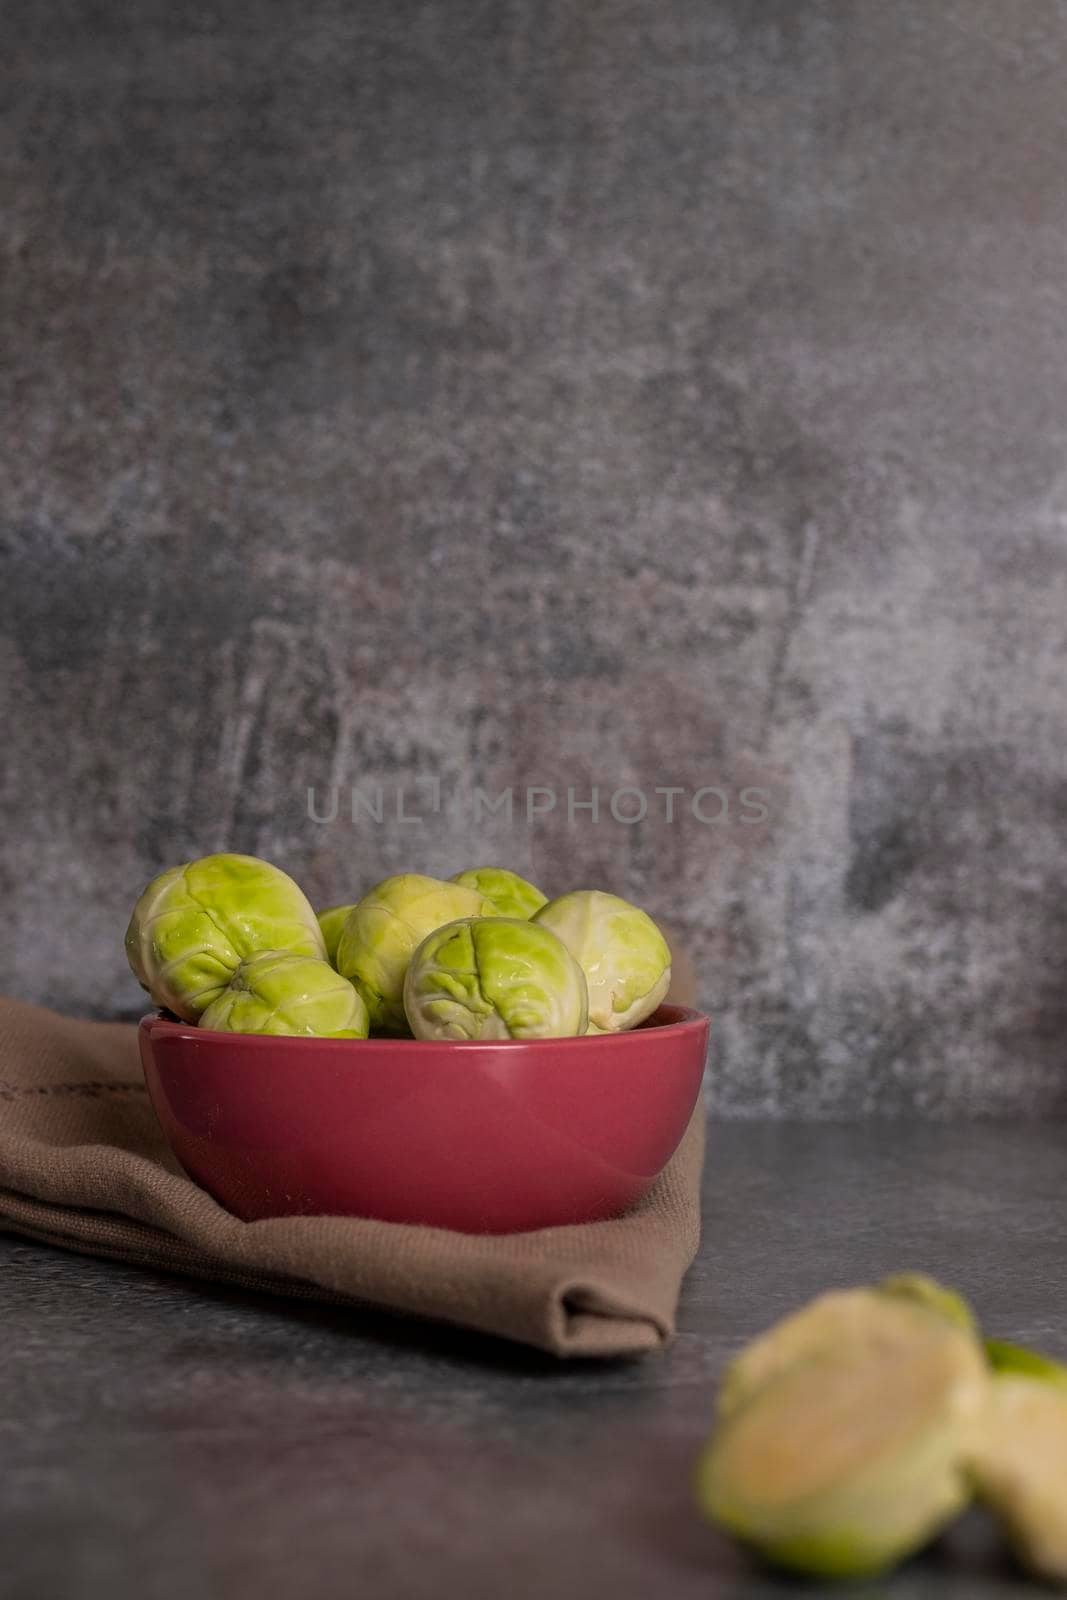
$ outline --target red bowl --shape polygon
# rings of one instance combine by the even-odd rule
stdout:
[[[169,1145],[187,1173],[233,1213],[246,1220],[293,1214],[355,1215],[485,1234],[596,1220],[617,1214],[644,1194],[677,1147],[699,1096],[709,1029],[707,1016],[665,1004],[639,1029],[616,1035],[481,1043],[402,1040],[341,1040],[222,1033],[150,1016],[139,1025],[140,1051],[150,1096]]]

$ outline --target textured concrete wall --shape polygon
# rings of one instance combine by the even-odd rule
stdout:
[[[132,897],[159,866],[221,846],[268,854],[328,903],[403,865],[445,873],[486,858],[510,860],[552,888],[596,881],[636,898],[683,930],[716,1020],[711,1094],[729,1112],[1067,1111],[1067,291],[1067,6],[1043,0],[658,0],[216,4],[153,0],[104,5],[7,0],[3,8],[3,381],[9,402],[1,470],[4,988],[99,1015],[138,1008],[118,943]],[[352,783],[423,810],[434,775],[448,804],[419,822],[344,820]],[[636,826],[565,810],[593,786],[647,790],[650,816]],[[726,789],[727,820],[699,823],[684,804],[704,784]],[[474,787],[516,794],[516,818],[472,818]],[[336,822],[310,820],[306,790],[343,788]],[[526,787],[556,788],[557,811],[526,825]],[[745,785],[769,791],[766,821],[741,820]],[[671,824],[656,785],[685,788]]]

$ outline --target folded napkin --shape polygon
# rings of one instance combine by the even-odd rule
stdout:
[[[65,1248],[282,1294],[380,1307],[441,1320],[518,1340],[562,1356],[633,1356],[661,1347],[672,1335],[680,1283],[699,1243],[699,1192],[704,1143],[704,1108],[698,1107],[677,1153],[645,1198],[619,1219],[511,1235],[473,1236],[436,1229],[345,1217],[291,1217],[243,1222],[225,1210],[182,1172],[166,1145],[145,1090],[134,1025],[81,1022],[0,997],[0,1228]]]

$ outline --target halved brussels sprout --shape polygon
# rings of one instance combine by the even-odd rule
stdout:
[[[587,1014],[586,982],[580,967],[560,940],[547,929],[524,919],[490,917],[460,919],[435,930],[419,945],[408,967],[404,987],[405,1012],[413,1034],[423,1039],[527,1039],[564,1036],[584,1033]]]
[[[241,962],[226,989],[202,1012],[201,1028],[238,1033],[327,1037],[366,1038],[369,1030],[366,1007],[350,981],[340,976],[325,960],[284,951],[261,951]]]
[[[168,869],[149,883],[134,908],[124,942],[131,970],[159,1006],[169,1009],[186,1022],[194,1022],[228,984],[242,959],[260,950],[285,950],[322,959],[326,956],[323,937],[311,905],[296,883],[277,867],[255,857],[221,853]]]
[[[529,920],[547,901],[547,897],[533,885],[510,870],[492,867],[482,867],[455,874],[450,881],[474,890],[491,902],[499,916]]]
[[[996,1369],[992,1381],[992,1403],[987,1427],[968,1461],[978,1496],[1003,1525],[1019,1561],[1040,1578],[1067,1584],[1067,1371],[1061,1365],[1012,1347],[1000,1346],[1009,1363]],[[1034,1375],[1034,1362],[1043,1375]]]
[[[408,1030],[403,1003],[404,980],[410,958],[423,939],[443,924],[462,917],[493,915],[493,906],[473,889],[415,873],[388,877],[373,888],[351,912],[342,929],[336,953],[337,970],[352,981],[365,1002],[372,1028],[403,1033]]]
[[[825,1296],[766,1335],[738,1360],[731,1394],[697,1467],[697,1496],[706,1515],[775,1563],[812,1576],[860,1578],[881,1573],[926,1543],[962,1509],[970,1495],[963,1459],[984,1420],[991,1380],[980,1342],[957,1324],[907,1296],[860,1290]]]
[[[355,903],[327,908],[317,914],[317,919],[324,939],[327,960],[336,967],[336,955],[341,932],[349,915],[355,908]]]
[[[645,912],[616,896],[597,890],[579,890],[564,895],[543,906],[532,919],[560,937],[585,972],[589,997],[589,1021],[598,1031],[611,1032],[632,1028],[653,1013],[666,995],[671,976],[670,950],[658,927]]]

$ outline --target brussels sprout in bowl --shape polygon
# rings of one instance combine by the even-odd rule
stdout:
[[[492,867],[480,867],[455,874],[451,881],[474,890],[487,899],[495,909],[495,915],[528,920],[547,902],[547,898],[540,890],[517,874],[507,869]]]
[[[150,882],[135,905],[126,934],[125,949],[133,973],[159,1006],[192,1023],[226,989],[242,960],[260,950],[283,950],[324,960],[326,952],[322,933],[309,901],[292,878],[270,863],[251,856],[223,853],[167,869]]]
[[[417,949],[407,969],[404,987],[404,1009],[413,1034],[421,1039],[529,1039],[584,1034],[587,1021],[587,990],[583,972],[561,941],[549,930],[527,920],[495,917],[462,919],[445,925],[428,936]]]
[[[419,874],[402,874],[383,879],[352,910],[341,931],[336,954],[337,970],[354,984],[366,1004],[372,1029],[404,1034],[408,1027],[403,1004],[403,985],[409,961],[422,940],[445,923],[467,916],[492,915],[492,905],[473,889]]]
[[[321,1037],[366,1038],[369,1031],[366,1007],[351,983],[339,975],[326,961],[282,951],[265,951],[243,960],[227,988],[204,1011],[199,1022],[203,1029],[239,1033]]]
[[[341,934],[348,917],[355,908],[355,903],[331,906],[317,913],[318,924],[322,933],[326,949],[326,958],[332,966],[336,967],[337,950]]]
[[[125,940],[130,967],[164,1013],[143,1020],[139,1045],[151,1100],[176,1158],[219,1202],[244,1219],[296,1213],[354,1215],[479,1232],[521,1231],[617,1215],[645,1193],[681,1139],[699,1097],[709,1022],[696,1012],[661,1004],[670,976],[667,948],[649,917],[613,896],[589,890],[548,903],[536,887],[504,868],[473,868],[450,881],[414,873],[387,877],[359,901],[316,911],[296,883],[277,867],[253,857],[223,853],[171,868],[154,878],[135,905]]]
[[[532,920],[559,936],[585,972],[589,997],[589,1031],[612,1033],[632,1028],[653,1013],[666,996],[671,980],[671,954],[665,938],[647,913],[619,897],[599,890],[580,890],[563,895],[539,909]]]

